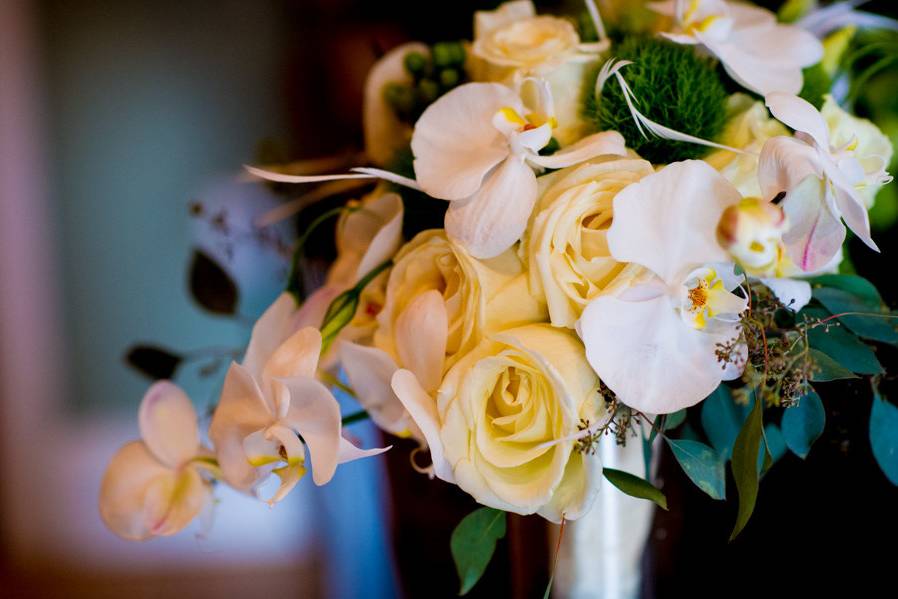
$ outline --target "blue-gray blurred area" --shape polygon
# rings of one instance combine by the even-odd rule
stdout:
[[[214,403],[227,360],[211,375],[200,370],[247,343],[252,322],[283,287],[287,249],[296,233],[284,223],[260,233],[253,219],[281,201],[264,186],[246,180],[240,165],[254,160],[260,139],[284,139],[311,154],[322,144],[321,131],[305,134],[302,124],[317,119],[295,98],[319,93],[308,85],[318,80],[307,58],[318,52],[296,36],[308,27],[295,5],[273,0],[187,0],[156,2],[129,0],[1,0],[0,5],[0,178],[3,205],[0,214],[0,492],[0,597],[285,597],[392,597],[395,587],[385,505],[385,470],[378,458],[345,465],[328,487],[316,488],[309,476],[276,508],[220,487],[215,513],[177,536],[138,544],[121,541],[101,526],[96,503],[102,470],[119,445],[137,436],[136,410],[149,381],[123,362],[123,353],[134,343],[145,342],[202,357],[186,365],[176,375],[202,413]],[[201,309],[188,293],[187,274],[191,254],[197,247],[222,264],[240,287],[237,317],[215,316]],[[369,423],[350,428],[369,447],[380,441]],[[348,79],[359,83],[369,63],[367,56]],[[360,112],[352,97],[336,110]]]

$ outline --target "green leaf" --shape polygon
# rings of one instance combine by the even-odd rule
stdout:
[[[665,436],[665,438],[675,457],[689,478],[703,491],[714,499],[721,500],[725,498],[725,476],[724,459],[710,447],[698,441],[679,439],[675,440]]]
[[[365,287],[382,272],[392,266],[392,260],[387,260],[373,269],[358,281],[354,287],[345,291],[336,297],[327,308],[321,326],[322,344],[321,355],[325,353],[340,331],[352,321],[354,317],[359,304],[361,294]]]
[[[213,313],[224,315],[231,315],[235,313],[238,302],[238,290],[235,283],[227,272],[207,254],[200,250],[194,250],[189,271],[189,286],[191,294],[200,306]]]
[[[808,330],[808,339],[811,347],[821,351],[831,357],[838,363],[853,372],[860,374],[881,374],[883,369],[872,348],[861,340],[855,335],[848,331],[846,327],[837,323],[832,323],[828,325],[821,325]],[[825,318],[829,315],[821,309],[808,309],[802,314],[812,320]]]
[[[450,547],[460,581],[460,596],[468,593],[482,576],[494,553],[497,541],[506,535],[506,512],[491,508],[481,507],[465,517],[457,526],[451,536]]]
[[[647,479],[651,477],[651,465],[653,453],[653,439],[648,438],[643,435],[641,435],[642,446],[645,471],[645,478]]]
[[[660,490],[645,479],[623,471],[607,468],[603,468],[603,475],[609,482],[625,494],[638,498],[645,499],[652,501],[665,510],[668,510],[666,497]]]
[[[739,504],[736,522],[730,537],[731,542],[741,532],[749,520],[754,509],[757,497],[759,477],[757,462],[761,444],[763,417],[762,400],[755,399],[753,407],[741,429],[734,445],[731,467],[736,485],[739,498]]]
[[[883,301],[877,289],[871,282],[864,278],[856,275],[846,274],[827,274],[818,276],[810,280],[811,284],[816,287],[828,287],[842,290],[856,297],[867,305],[870,309],[877,309],[883,305]]]
[[[664,431],[672,430],[676,428],[682,424],[686,420],[687,413],[686,409],[681,409],[681,410],[667,415],[664,424]]]
[[[845,290],[831,287],[821,287],[813,289],[813,297],[822,304],[846,326],[860,337],[891,344],[898,345],[898,331],[895,327],[896,319],[882,309],[881,305],[873,305],[868,290],[864,296],[855,295]]]
[[[783,457],[787,448],[781,429],[776,425],[771,423],[764,426],[764,445],[759,453],[759,458],[761,453],[767,453],[770,457],[770,463],[767,467],[762,469],[762,472],[766,472],[774,464]]]
[[[740,412],[732,397],[730,390],[726,385],[721,385],[702,403],[701,420],[705,433],[715,450],[725,461],[730,458],[732,451],[732,446],[737,436],[744,417]]]
[[[810,348],[809,351],[811,359],[813,363],[814,370],[811,376],[810,380],[814,382],[825,382],[844,379],[858,378],[855,374],[841,365],[828,355],[816,349]]]
[[[818,394],[813,390],[801,397],[797,405],[785,409],[781,423],[781,428],[786,445],[791,451],[802,459],[806,458],[813,444],[822,433],[825,426],[825,411],[821,400]]]
[[[869,425],[869,435],[873,454],[882,471],[893,485],[898,485],[898,408],[883,398],[876,391],[873,401]]]

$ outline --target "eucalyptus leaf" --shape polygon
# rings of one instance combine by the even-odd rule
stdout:
[[[785,454],[786,446],[781,429],[776,425],[771,423],[764,426],[764,434],[762,438],[763,442],[759,451],[758,460],[759,473],[763,475]]]
[[[883,373],[883,368],[872,348],[852,333],[843,325],[836,323],[832,325],[823,325],[808,329],[808,338],[810,346],[825,353],[841,365],[855,373],[872,375]],[[825,311],[819,310],[809,311],[808,315],[815,319],[827,317]]]
[[[152,380],[171,379],[183,361],[183,357],[170,350],[157,346],[145,344],[140,344],[130,347],[125,356],[125,362]]]
[[[893,485],[898,485],[898,407],[883,399],[877,391],[874,395],[869,424],[869,435],[873,454],[878,464],[886,476]]]
[[[664,510],[668,510],[666,497],[663,492],[653,485],[647,480],[624,471],[604,467],[603,472],[604,477],[613,485],[622,492],[633,497],[652,501]]]
[[[872,306],[869,297],[854,295],[841,289],[830,287],[818,287],[813,290],[813,297],[817,300],[851,330],[860,337],[891,344],[898,345],[898,330],[896,326],[897,319],[889,313],[883,310],[882,305]]]
[[[730,541],[734,540],[743,529],[749,520],[754,509],[757,497],[759,480],[758,457],[761,446],[763,419],[762,400],[756,399],[752,409],[745,421],[734,444],[731,467],[736,485],[739,498],[739,504],[735,526],[730,537]]]
[[[825,382],[844,379],[858,378],[855,374],[840,364],[828,355],[816,349],[810,348],[809,352],[813,362],[814,370],[811,376],[810,380],[814,382]]]
[[[189,271],[189,288],[192,296],[202,308],[214,313],[224,315],[230,315],[235,314],[239,296],[236,284],[227,272],[213,259],[203,251],[196,249],[193,254]]]
[[[815,391],[811,391],[800,398],[797,405],[785,409],[781,422],[781,429],[786,445],[791,451],[802,459],[806,458],[814,442],[823,433],[825,425],[825,411],[821,399]]]
[[[811,284],[817,287],[829,287],[839,289],[852,295],[864,302],[870,309],[877,309],[884,303],[877,289],[871,282],[864,278],[857,275],[849,274],[827,274],[818,276],[810,280]]]
[[[724,460],[728,460],[732,453],[732,446],[738,434],[744,418],[733,399],[729,388],[725,385],[720,385],[702,404],[701,418],[702,426],[708,439],[715,450]]]
[[[699,441],[665,438],[674,456],[692,482],[713,499],[721,500],[725,498],[726,485],[725,480],[725,461],[714,449]]]
[[[675,429],[685,421],[687,414],[686,409],[682,409],[667,415],[664,425],[664,430],[669,431]]]
[[[497,541],[506,535],[506,512],[488,507],[481,507],[462,519],[453,532],[450,541],[450,547],[460,582],[460,596],[468,593],[482,576],[494,553]]]

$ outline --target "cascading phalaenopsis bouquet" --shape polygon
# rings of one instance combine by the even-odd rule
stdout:
[[[340,463],[381,454],[391,448],[361,449],[345,438],[335,388],[357,400],[360,410],[386,433],[418,441],[412,467],[464,490],[483,506],[458,526],[451,543],[465,591],[484,570],[496,538],[504,533],[504,512],[539,515],[556,524],[587,514],[604,478],[625,493],[667,507],[663,491],[652,484],[651,456],[663,439],[692,482],[716,500],[726,498],[725,467],[730,462],[739,501],[735,537],[751,517],[760,477],[786,450],[804,458],[823,429],[826,409],[812,385],[841,378],[869,377],[873,391],[871,444],[885,474],[898,484],[898,410],[877,392],[882,373],[875,344],[898,344],[898,328],[873,285],[858,276],[839,274],[848,230],[875,252],[868,213],[880,188],[890,181],[891,142],[873,123],[848,113],[837,100],[857,30],[850,22],[893,24],[839,4],[806,12],[794,1],[779,15],[750,4],[723,0],[603,3],[605,21],[591,0],[575,18],[541,15],[525,0],[475,14],[473,41],[399,46],[379,59],[366,83],[364,122],[366,163],[345,174],[309,173],[306,164],[248,167],[253,176],[281,184],[319,184],[319,198],[335,184],[369,186],[364,196],[304,224],[285,291],[258,320],[241,361],[230,364],[204,444],[190,400],[174,383],[153,384],[139,407],[140,440],[127,445],[114,456],[102,485],[100,505],[105,524],[124,538],[141,539],[178,532],[210,503],[216,481],[261,496],[260,484],[275,473],[281,485],[263,500],[275,505],[310,471],[315,485],[327,484]],[[310,232],[336,216],[336,256],[323,286],[307,296],[302,288],[302,257]],[[596,446],[605,438],[645,450],[644,476],[603,466]],[[421,230],[408,214],[435,211],[445,228]],[[693,406],[704,429],[682,423]]]

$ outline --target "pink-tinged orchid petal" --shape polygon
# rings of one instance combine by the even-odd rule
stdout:
[[[327,310],[331,303],[343,290],[342,288],[330,285],[324,285],[313,292],[306,300],[295,314],[290,325],[290,330],[298,330],[305,327],[313,327],[320,328]]]
[[[365,203],[360,209],[352,213],[349,217],[357,216],[361,219],[373,220],[377,230],[367,229],[366,234],[362,236],[362,232],[349,226],[343,233],[344,237],[355,236],[358,240],[363,240],[366,245],[356,271],[355,279],[350,284],[354,284],[378,266],[393,257],[402,242],[402,230],[404,210],[401,197],[394,193],[386,193],[369,202]]]
[[[368,74],[365,84],[364,92],[363,123],[366,155],[375,165],[384,166],[394,159],[396,152],[406,147],[411,133],[410,127],[399,119],[395,112],[388,104],[384,96],[384,87],[390,83],[412,84],[412,78],[404,66],[405,56],[411,52],[419,52],[425,56],[429,55],[429,48],[423,43],[413,42],[401,45],[389,51],[374,64]]]
[[[250,463],[244,450],[244,439],[255,432],[265,429],[274,422],[274,414],[263,398],[260,390],[248,370],[236,363],[232,363],[225,378],[220,401],[214,412],[209,430],[209,435],[214,445],[223,477],[234,488],[246,492],[257,482],[259,475],[254,467]]]
[[[334,474],[337,466],[341,435],[341,417],[338,403],[329,390],[316,380],[303,377],[278,380],[289,392],[290,403],[287,411],[281,420],[285,424],[301,435],[309,450],[315,484],[320,486],[330,481]]]
[[[866,207],[853,188],[835,186],[833,190],[835,203],[846,225],[869,247],[876,252],[880,251],[871,236],[869,216]]]
[[[430,451],[434,475],[447,482],[455,483],[451,465],[446,460],[440,435],[440,422],[436,407],[436,401],[421,386],[414,374],[408,370],[400,369],[393,375],[392,384],[393,390],[421,431],[427,441]]]
[[[822,116],[809,102],[795,95],[797,91],[793,93],[784,93],[778,92],[765,94],[765,102],[771,113],[776,119],[793,129],[807,134],[816,142],[817,146],[825,152],[829,152],[829,136],[828,127]]]
[[[666,414],[694,405],[709,395],[722,380],[724,369],[715,356],[716,344],[733,340],[737,335],[736,327],[716,334],[688,327],[673,308],[670,297],[662,296],[651,300],[630,302],[611,296],[599,296],[586,307],[576,328],[585,345],[587,359],[602,381],[627,405],[647,413]]]
[[[513,245],[524,232],[538,194],[536,177],[530,167],[526,165],[522,157],[511,156],[488,175],[482,187],[471,197],[463,201],[451,203],[445,217],[445,228],[448,235],[462,246],[475,258],[488,259],[499,255]]]
[[[792,225],[783,237],[789,256],[796,265],[807,273],[819,270],[826,266],[841,247],[845,239],[846,231],[838,216],[833,213],[826,196],[830,187],[826,182],[812,175],[807,177],[787,194],[782,205],[784,211]]]
[[[160,381],[151,386],[143,398],[139,410],[138,418],[141,437],[149,449],[161,463],[171,468],[178,468],[195,456],[200,446],[198,433],[196,412],[189,398],[178,386],[168,381]]]
[[[291,294],[284,292],[266,310],[254,325],[250,341],[243,362],[244,367],[248,370],[252,377],[259,379],[268,359],[281,343],[295,331],[290,328],[291,320],[295,315],[297,307],[295,298]]]
[[[759,281],[771,290],[778,300],[785,306],[792,311],[797,312],[807,305],[811,298],[812,293],[810,284],[806,281],[786,278],[763,278]]]
[[[343,437],[341,437],[338,455],[338,463],[342,464],[357,460],[382,454],[391,449],[391,446],[380,448],[363,449],[359,448]]]
[[[101,485],[99,505],[101,517],[108,528],[123,538],[131,540],[143,540],[156,536],[170,535],[184,528],[202,509],[208,501],[210,494],[208,486],[193,468],[174,470],[163,466],[142,442],[134,441],[123,446],[113,457],[106,471]]]
[[[725,209],[741,200],[740,194],[724,177],[703,161],[692,160],[673,163],[629,186],[617,194],[613,201],[614,218],[607,236],[609,248],[613,257],[622,262],[633,262],[648,268],[670,285],[681,283],[686,270],[691,266],[712,262],[725,262],[729,258],[716,239],[717,226]]]
[[[294,333],[279,345],[264,364],[262,380],[264,384],[279,378],[304,377],[314,377],[322,345],[322,339],[320,331],[313,327],[306,327]]]
[[[486,174],[508,156],[510,149],[505,136],[490,124],[495,114],[504,107],[510,107],[522,114],[526,112],[518,95],[508,87],[493,83],[467,83],[449,92],[428,107],[416,123],[411,143],[416,179],[426,193],[436,198],[451,200],[462,200],[470,197],[480,189]]]
[[[340,359],[349,382],[357,397],[360,404],[379,427],[387,432],[400,436],[411,435],[423,442],[423,436],[418,429],[393,391],[391,385],[392,376],[399,368],[388,354],[379,348],[364,346],[344,340],[340,345]]]
[[[759,158],[758,171],[759,182],[764,199],[769,200],[781,192],[785,192],[793,189],[808,176],[824,177],[818,151],[809,145],[791,137],[777,136],[767,140],[763,147]]]
[[[441,292],[433,289],[417,295],[402,312],[396,320],[395,339],[398,356],[404,367],[413,372],[424,389],[430,393],[434,393],[441,383],[448,339],[448,315],[444,299]]]
[[[598,157],[608,155],[623,156],[627,155],[625,140],[621,134],[615,131],[605,131],[588,136],[575,143],[560,150],[549,156],[534,156],[527,159],[532,163],[545,168],[557,169],[566,167]]]

